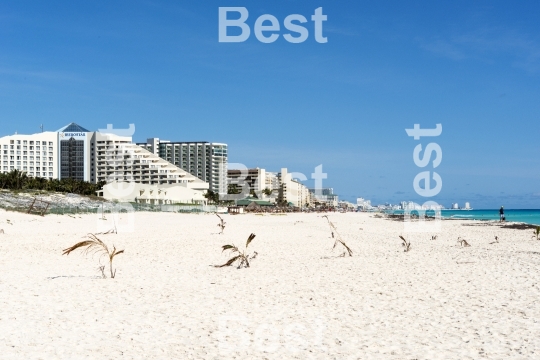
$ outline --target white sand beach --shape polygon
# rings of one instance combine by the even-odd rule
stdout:
[[[328,214],[345,241],[355,251],[353,257],[337,257],[342,251],[331,251],[333,240],[326,220],[315,214],[290,214],[285,216],[225,215],[226,227],[223,235],[218,235],[217,216],[163,213],[136,213],[134,233],[98,235],[104,242],[126,251],[115,258],[116,279],[102,279],[98,267],[98,257],[85,256],[78,250],[68,256],[62,256],[62,250],[81,240],[85,234],[97,232],[99,221],[96,216],[38,216],[2,211],[0,216],[0,291],[0,359],[392,359],[540,359],[540,241],[531,239],[532,231],[504,229],[476,222],[444,221],[437,240],[431,240],[431,234],[408,234],[403,232],[403,223],[374,217],[368,213]],[[251,232],[257,234],[250,247],[259,254],[248,269],[211,267],[227,260],[220,247],[231,242],[242,247]],[[403,235],[413,244],[410,252],[403,252],[399,235]],[[472,245],[464,248],[457,243],[459,235]],[[500,243],[490,244],[497,235]]]

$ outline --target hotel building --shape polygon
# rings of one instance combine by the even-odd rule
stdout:
[[[339,200],[338,199],[338,195],[334,194],[333,192],[333,188],[324,188],[320,189],[309,189],[310,192],[314,200],[314,202],[318,203],[323,204],[330,207],[337,207],[338,205]]]
[[[146,143],[139,143],[135,144],[154,154],[205,182],[209,183],[209,189],[217,193],[223,194],[227,194],[227,174],[228,148],[227,144],[220,143],[198,142],[173,142],[156,138],[149,138]]]
[[[54,132],[45,132],[32,135],[21,135],[17,134],[0,138],[1,160],[1,169],[3,173],[18,170],[26,173],[30,176],[41,177],[51,179],[62,179],[69,178],[96,183],[103,181],[108,183],[115,182],[132,182],[151,185],[176,184],[195,190],[207,190],[209,184],[154,154],[132,143],[132,138],[99,132],[92,132],[74,123],[72,123]]]
[[[15,170],[24,171],[30,176],[48,178],[57,178],[59,170],[58,133],[50,132],[44,132],[33,135],[19,135],[17,134],[0,138],[0,172],[5,173]]]
[[[254,191],[258,198],[268,200],[274,199],[283,203],[287,203],[300,208],[311,206],[311,196],[308,188],[303,184],[293,178],[286,168],[282,168],[280,173],[267,172],[265,169],[255,168],[251,169],[235,170],[228,170],[228,183],[235,184],[240,188],[247,184],[250,191]],[[261,192],[267,188],[275,191],[268,199]]]

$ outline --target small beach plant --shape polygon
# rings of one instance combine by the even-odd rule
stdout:
[[[224,221],[216,212],[216,216],[220,219],[220,223],[217,224],[217,225],[221,230],[220,234],[223,234],[223,232],[225,228],[226,222],[224,222]]]
[[[244,251],[240,251],[238,247],[233,244],[227,245],[222,246],[222,252],[229,251],[232,256],[225,264],[221,265],[215,265],[215,267],[220,268],[234,265],[236,262],[238,265],[238,269],[245,267],[250,267],[249,259],[255,259],[258,254],[259,253],[255,252],[251,255],[247,253],[247,249],[249,245],[253,240],[256,236],[255,234],[251,233],[247,240]]]
[[[540,240],[540,226],[537,226],[535,230],[534,231],[534,235],[532,236],[533,238],[536,237],[536,240]]]
[[[84,248],[84,254],[86,255],[90,253],[95,254],[100,252],[100,260],[102,256],[107,256],[109,260],[110,277],[115,278],[116,271],[113,267],[112,263],[115,256],[124,253],[124,250],[118,251],[114,245],[112,251],[107,247],[107,245],[93,234],[89,234],[88,239],[78,243],[70,247],[63,250],[63,255],[68,255],[75,250],[80,248]],[[100,270],[105,278],[104,267],[100,265]]]
[[[461,238],[462,237],[458,237],[458,244],[459,242],[462,247],[469,247],[471,246],[466,240]]]
[[[342,244],[340,245],[347,251],[344,251],[340,256],[345,257],[348,252],[348,256],[352,256],[353,255],[353,251],[348,247],[341,237],[337,230],[336,226],[329,220],[328,215],[323,215],[322,217],[327,219],[329,225],[331,230],[331,235],[334,240],[334,244],[331,250],[335,249],[338,244]]]
[[[409,252],[411,248],[411,244],[409,240],[409,243],[404,237],[400,235],[401,236],[399,236],[402,241],[402,245],[404,248],[404,252]]]

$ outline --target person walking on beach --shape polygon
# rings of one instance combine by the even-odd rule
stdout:
[[[504,209],[504,205],[503,207],[502,205],[499,211],[500,215],[500,222],[505,221]]]

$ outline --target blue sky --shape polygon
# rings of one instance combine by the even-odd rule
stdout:
[[[53,131],[72,121],[94,130],[112,122],[117,128],[136,123],[135,141],[157,136],[168,140],[228,142],[229,161],[274,170],[284,167],[310,175],[319,163],[329,175],[326,184],[348,201],[362,195],[376,202],[425,201],[413,191],[413,178],[422,170],[413,163],[413,148],[420,142],[425,147],[430,140],[415,141],[404,132],[416,123],[428,128],[441,122],[444,134],[433,140],[442,147],[443,160],[437,171],[444,181],[440,195],[430,199],[448,206],[453,202],[470,201],[474,208],[540,208],[540,24],[540,5],[534,2],[460,1],[447,2],[393,1],[382,2],[221,0],[217,1],[105,1],[79,2],[3,1],[0,7],[0,135],[38,132],[40,124]],[[253,35],[244,43],[218,43],[218,7],[243,6],[251,13],[247,23],[252,27],[259,15],[272,14],[281,21],[289,14],[303,14],[308,20],[319,6],[328,17],[323,29],[329,43],[319,44],[314,39],[312,22],[306,24],[311,35],[305,43],[289,44],[281,37],[273,44],[262,44]]]

